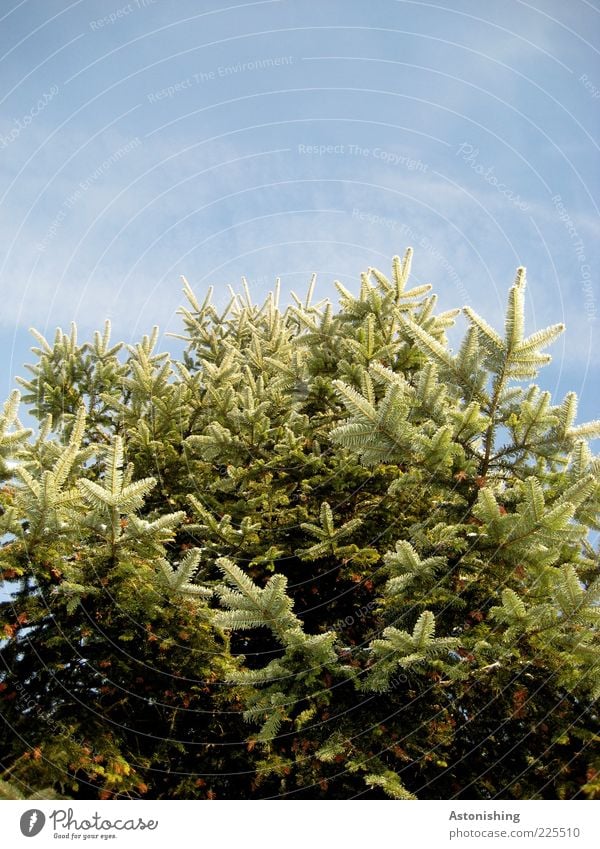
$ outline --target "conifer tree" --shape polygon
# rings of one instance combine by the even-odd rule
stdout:
[[[563,325],[524,335],[525,271],[520,268],[509,292],[504,329],[496,329],[466,306],[467,332],[456,354],[445,336],[460,310],[438,313],[430,285],[409,286],[412,251],[394,259],[390,278],[374,268],[363,273],[357,295],[337,282],[341,305],[313,301],[314,278],[307,296],[280,307],[279,283],[261,306],[253,303],[247,284],[220,313],[209,294],[200,302],[186,281],[181,361],[157,351],[158,328],[136,345],[112,345],[109,325],[81,345],[74,327],[50,343],[38,333],[22,402],[40,423],[34,434],[19,423],[19,393],[12,394],[0,419],[0,565],[11,599],[0,604],[0,704],[4,725],[0,742],[2,793],[117,798],[598,798],[596,698],[600,695],[599,556],[590,532],[599,530],[600,466],[587,441],[600,435],[600,422],[577,424],[574,392],[556,404],[534,381]]]

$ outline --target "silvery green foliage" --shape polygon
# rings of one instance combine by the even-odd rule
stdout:
[[[395,716],[425,691],[461,724],[456,706],[485,682],[499,693],[531,665],[564,696],[586,705],[600,694],[598,631],[598,554],[587,534],[600,526],[600,465],[586,441],[600,434],[600,422],[576,425],[577,399],[571,392],[558,405],[532,381],[550,356],[544,350],[562,333],[562,324],[524,336],[525,272],[520,268],[509,294],[504,328],[496,330],[467,306],[468,331],[456,354],[445,337],[459,310],[438,313],[429,284],[408,288],[411,250],[394,260],[390,277],[372,268],[362,275],[356,296],[339,282],[340,311],[327,301],[313,302],[315,278],[306,296],[281,309],[279,287],[261,304],[253,304],[247,284],[223,310],[184,287],[190,305],[182,310],[186,350],[181,363],[158,351],[158,327],[136,345],[110,345],[110,326],[81,345],[74,326],[50,343],[36,332],[38,359],[24,397],[41,424],[35,437],[18,423],[18,393],[12,394],[0,419],[1,532],[11,536],[2,552],[19,578],[37,568],[52,603],[64,604],[68,617],[123,585],[115,605],[141,616],[188,611],[226,647],[229,640],[250,646],[264,638],[277,649],[227,657],[226,687],[235,687],[255,741],[281,774],[287,735],[306,731],[314,761],[334,768],[342,757],[344,771],[395,798],[412,798],[389,759],[388,740],[363,742],[341,730],[346,713],[370,699]],[[332,576],[332,594],[323,605],[316,577]],[[190,635],[187,627],[159,644],[165,652]],[[342,607],[357,588],[361,612]],[[137,638],[129,625],[117,639],[128,642]],[[151,648],[160,637],[149,629],[143,633]],[[322,730],[340,710],[334,733]],[[440,730],[440,746],[455,731]]]

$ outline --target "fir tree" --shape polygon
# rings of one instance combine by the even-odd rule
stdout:
[[[577,424],[574,392],[557,404],[534,382],[562,325],[524,335],[525,271],[520,268],[509,294],[504,328],[496,330],[467,306],[468,331],[456,354],[445,337],[459,310],[438,313],[430,285],[409,286],[412,251],[394,259],[390,278],[374,268],[363,273],[357,295],[338,282],[340,306],[313,301],[314,278],[307,296],[280,307],[279,283],[263,304],[253,304],[247,285],[221,312],[185,284],[181,362],[157,351],[158,328],[135,345],[111,344],[109,324],[88,343],[59,330],[52,345],[39,334],[22,401],[40,423],[35,435],[18,422],[19,393],[13,393],[0,417],[1,569],[12,600],[0,604],[0,696],[4,721],[0,749],[4,795],[57,794],[71,797],[232,798],[595,798],[599,795],[595,701],[600,694],[599,557],[589,532],[599,530],[600,466],[587,441],[600,435],[600,423]]]

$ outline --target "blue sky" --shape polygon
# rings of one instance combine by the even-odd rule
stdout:
[[[214,283],[217,301],[226,302],[228,286],[245,274],[258,300],[280,275],[284,292],[304,290],[312,271],[318,272],[318,296],[333,295],[336,278],[352,289],[361,270],[372,264],[386,271],[392,255],[414,246],[414,281],[433,283],[443,308],[470,304],[494,324],[501,324],[507,290],[519,264],[528,268],[528,330],[563,320],[568,327],[540,381],[558,399],[571,388],[580,393],[580,420],[598,417],[599,220],[600,6],[597,0],[514,0],[418,2],[414,0],[266,0],[250,3],[122,0],[4,0],[0,5],[0,396],[7,396],[28,357],[30,324],[47,334],[75,319],[84,337],[111,317],[116,335],[131,343],[157,323],[163,333],[180,329],[175,312],[182,299],[180,275],[185,275],[199,294]]]

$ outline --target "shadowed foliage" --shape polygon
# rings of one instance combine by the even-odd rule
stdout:
[[[278,286],[262,305],[253,304],[247,288],[219,313],[210,296],[200,303],[186,282],[181,360],[157,351],[158,329],[135,345],[111,344],[109,326],[81,344],[74,328],[49,342],[36,332],[35,362],[0,416],[0,568],[6,591],[0,606],[0,790],[5,797],[138,798],[598,798],[596,700],[600,694],[598,630],[599,570],[590,532],[598,530],[600,464],[586,442],[600,435],[600,422],[577,426],[574,392],[557,404],[532,381],[550,357],[543,351],[563,331],[561,324],[524,336],[524,268],[510,289],[504,328],[495,329],[468,307],[463,310],[469,327],[456,354],[445,338],[459,311],[438,312],[429,285],[409,287],[410,249],[388,277],[374,268],[363,274],[357,295],[338,284],[340,306],[298,298],[280,308]],[[35,433],[21,426],[19,404],[37,419]]]

